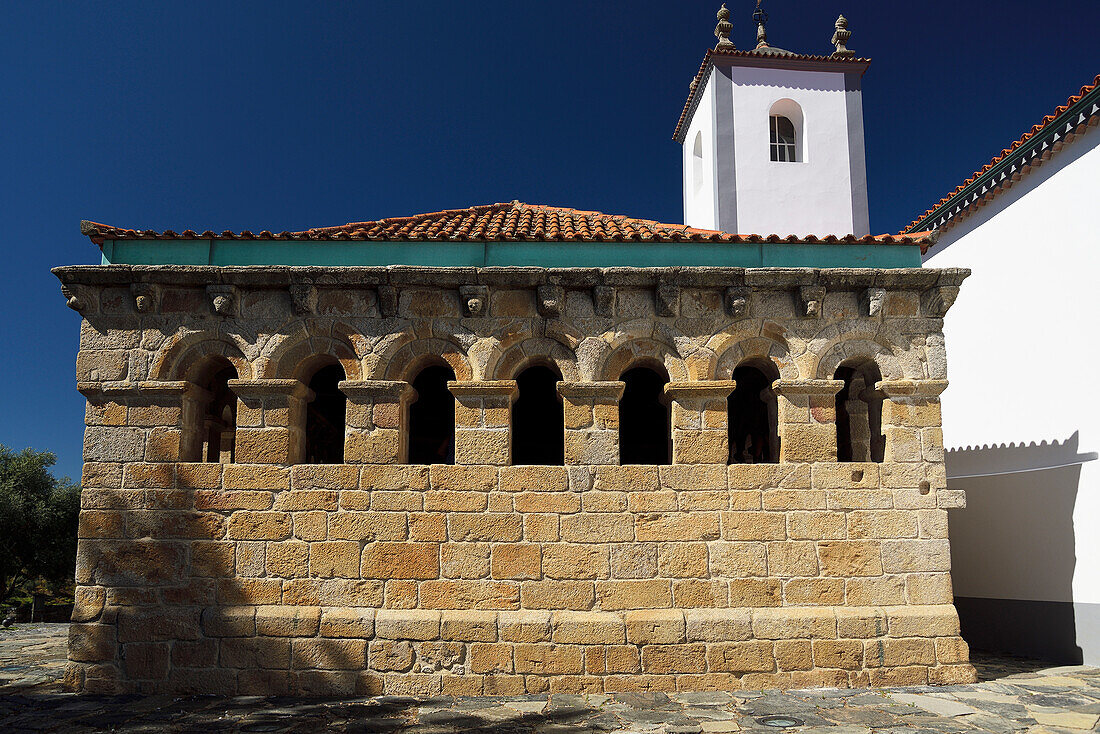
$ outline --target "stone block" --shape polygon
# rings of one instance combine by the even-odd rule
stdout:
[[[361,572],[362,578],[397,579],[437,579],[440,574],[440,545],[428,543],[399,543],[379,542],[366,545],[363,550]]]
[[[752,615],[752,626],[754,634],[757,638],[774,640],[795,639],[835,639],[837,635],[837,622],[834,610],[803,607],[785,607],[776,609],[754,609]]]
[[[321,614],[321,609],[317,607],[289,606],[261,606],[256,608],[256,631],[258,635],[265,636],[288,637],[312,637],[318,633]]]
[[[466,580],[437,580],[422,582],[419,589],[421,607],[429,609],[472,609],[485,610],[518,609],[520,605],[520,588],[518,583],[510,581]]]
[[[752,639],[751,617],[749,609],[691,609],[685,611],[687,640],[694,642],[715,642],[742,641]]]
[[[589,645],[612,644],[621,644],[626,642],[624,621],[622,615],[613,613],[562,611],[553,613],[551,619],[552,641],[556,643]]]
[[[563,580],[559,581],[524,581],[521,586],[521,606],[526,609],[587,610],[593,607],[595,600],[595,590],[593,581],[580,581]]]
[[[381,609],[376,612],[375,619],[375,636],[382,639],[401,640],[413,640],[418,641],[438,639],[439,635],[441,617],[440,612],[431,610],[397,610]]]
[[[534,544],[506,544],[494,546],[492,550],[491,563],[491,574],[494,579],[538,579],[542,578],[541,559],[541,546]]]
[[[757,640],[744,642],[722,642],[709,644],[706,648],[706,659],[710,671],[742,674],[756,672],[773,672],[776,668],[776,662],[773,653],[773,645],[770,641]]]
[[[322,610],[319,626],[319,633],[320,637],[370,639],[374,634],[374,625],[375,609],[360,607],[331,607]]]
[[[654,580],[612,580],[595,582],[596,605],[602,610],[621,610],[667,608],[672,605],[671,584],[666,580],[652,579]]]
[[[668,514],[640,515],[635,522],[634,536],[638,542],[655,541],[692,541],[715,540],[720,537],[720,513],[666,513]]]
[[[642,647],[641,654],[642,668],[644,672],[652,674],[701,673],[707,671],[706,647],[703,643],[695,644],[661,645],[649,645]]]
[[[443,611],[441,619],[441,631],[440,635],[443,640],[448,640],[466,642],[493,642],[497,640],[498,631],[497,620],[497,612],[463,610],[461,611]]]
[[[315,670],[363,670],[367,663],[367,641],[359,639],[294,639],[292,643],[292,667],[296,669]]]
[[[877,576],[883,574],[883,567],[880,551],[880,543],[876,541],[849,541],[835,540],[818,542],[818,553],[820,569],[823,576],[836,577]]]
[[[679,644],[686,641],[686,633],[685,612],[678,610],[665,610],[646,610],[628,611],[623,615],[626,629],[626,640],[632,644],[641,645]]]
[[[721,536],[723,540],[746,541],[760,541],[783,540],[787,538],[786,518],[784,514],[779,512],[747,512],[721,512]]]
[[[562,645],[539,643],[518,643],[513,647],[516,673],[543,675],[582,674],[584,668],[582,647],[577,645]]]
[[[542,569],[547,579],[606,579],[610,576],[609,555],[609,547],[604,545],[566,544],[551,544],[544,547],[542,559]],[[617,548],[622,546],[612,546]]]

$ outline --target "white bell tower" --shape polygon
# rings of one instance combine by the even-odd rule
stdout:
[[[740,234],[842,236],[869,234],[868,208],[861,83],[870,61],[856,58],[845,46],[851,34],[843,15],[837,20],[833,39],[836,49],[830,56],[800,55],[767,45],[766,15],[757,2],[757,45],[752,51],[739,51],[728,38],[732,27],[725,4],[718,14],[717,47],[709,51],[695,80],[674,138],[683,145],[684,216],[686,225]]]

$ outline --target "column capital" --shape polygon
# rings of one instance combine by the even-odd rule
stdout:
[[[229,380],[227,385],[238,397],[252,399],[283,396],[288,399],[295,398],[310,400],[314,397],[313,391],[308,388],[305,383],[295,379],[255,379],[251,380]]]
[[[828,396],[835,395],[843,389],[845,384],[843,380],[781,380],[774,381],[772,388],[776,394],[786,397],[798,395],[813,396]]]
[[[448,381],[447,386],[448,390],[457,398],[498,398],[515,399],[518,394],[518,386],[516,380],[493,380],[489,381]]]
[[[889,399],[903,399],[907,398],[918,399],[928,399],[938,397],[948,386],[948,380],[893,380],[889,381],[881,381],[875,384],[875,388]]]
[[[353,402],[364,402],[369,400],[398,403],[406,403],[416,399],[416,392],[410,383],[403,381],[370,380],[356,381],[345,380],[338,383],[338,389]]]
[[[558,381],[557,386],[557,391],[563,398],[580,399],[605,399],[620,400],[625,390],[625,383],[620,381],[594,381],[590,382],[572,381]]]
[[[725,398],[736,389],[736,380],[713,380],[711,381],[692,381],[670,382],[664,386],[664,392],[666,396],[674,400],[693,399]]]

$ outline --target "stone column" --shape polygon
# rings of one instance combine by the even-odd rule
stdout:
[[[201,447],[201,436],[189,429],[202,420],[203,408],[211,395],[193,383],[182,381],[144,381],[136,383],[109,385],[98,382],[80,382],[77,389],[87,398],[85,444],[85,462],[175,462],[188,459],[192,437],[196,435]]]
[[[456,398],[455,464],[460,465],[490,465],[503,466],[511,464],[511,406],[518,393],[517,383],[513,380],[448,382],[448,389]]]
[[[366,381],[341,381],[338,387],[347,397],[344,461],[349,464],[402,464],[408,462],[408,406],[416,398],[416,392],[408,382],[370,380]]]
[[[291,379],[259,379],[255,380],[230,380],[227,385],[238,397],[235,463],[280,464],[288,465],[301,463],[304,457],[306,405],[314,397],[312,392],[302,381]]]
[[[727,464],[729,456],[728,415],[728,398],[737,386],[734,380],[696,382],[670,382],[665,387],[665,395],[671,400],[672,416],[672,463],[677,464]]]
[[[837,462],[837,445],[835,395],[844,388],[844,382],[839,380],[779,380],[772,384],[777,397],[779,429],[781,442],[780,462]]]
[[[944,456],[940,396],[949,383],[945,380],[898,380],[878,382],[875,386],[885,397],[882,407],[882,424],[885,441],[884,462],[943,462]]]
[[[556,386],[563,401],[565,435],[564,440],[564,464],[569,465],[619,465],[619,403],[625,388],[625,383],[616,381],[586,382],[562,382]]]

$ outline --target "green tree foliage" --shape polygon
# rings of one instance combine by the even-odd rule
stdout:
[[[48,470],[56,461],[55,454],[27,449],[17,453],[0,443],[0,603],[22,584],[38,578],[55,581],[71,578],[74,573],[80,488],[67,478],[58,479]]]

